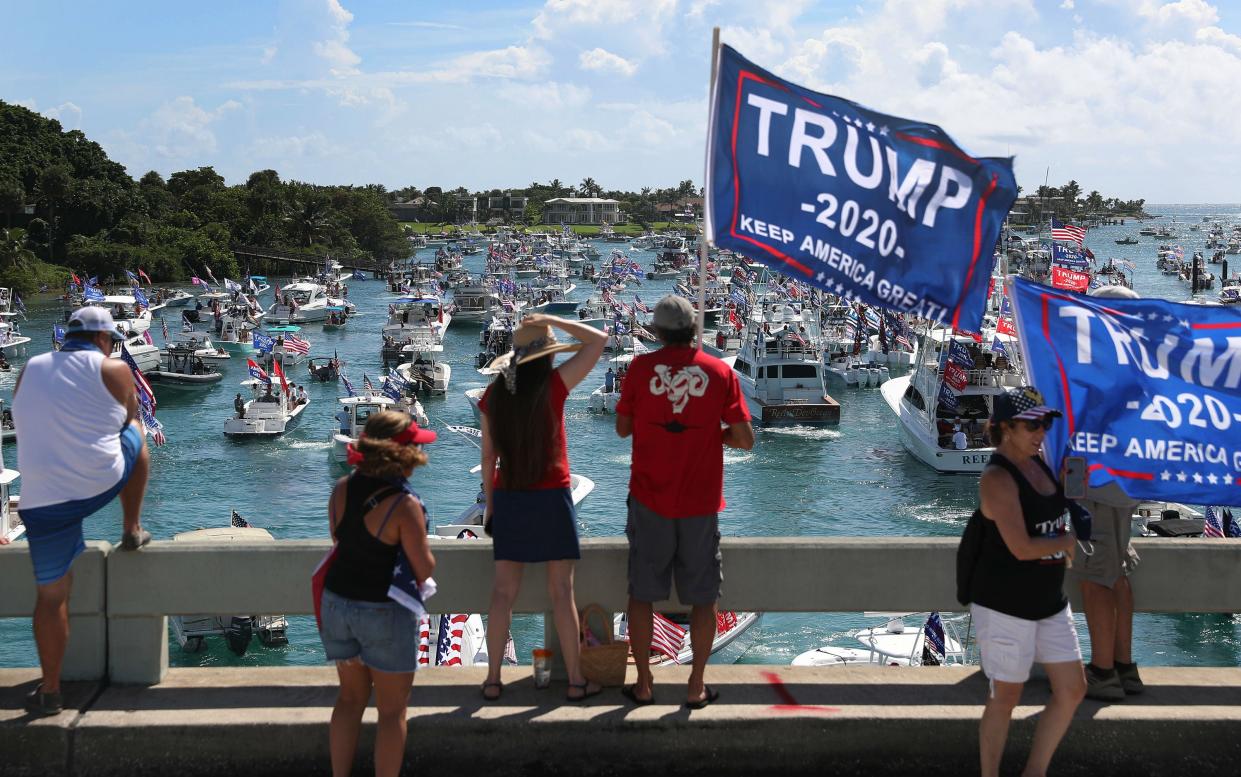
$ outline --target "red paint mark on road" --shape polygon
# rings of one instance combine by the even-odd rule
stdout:
[[[808,712],[826,714],[840,713],[839,708],[800,704],[789,690],[778,674],[768,671],[760,673],[770,685],[775,693],[780,699],[781,703],[771,707],[774,711],[804,713]]]

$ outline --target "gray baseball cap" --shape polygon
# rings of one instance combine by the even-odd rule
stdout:
[[[683,297],[675,295],[667,295],[658,302],[654,309],[653,324],[657,328],[669,331],[684,330],[694,328],[696,321],[696,314],[690,302]]]
[[[117,327],[110,312],[106,309],[98,306],[88,305],[73,312],[66,327],[66,334],[90,332],[106,332],[110,333],[114,341],[122,341],[127,338]]]

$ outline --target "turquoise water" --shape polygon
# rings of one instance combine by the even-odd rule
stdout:
[[[955,536],[960,532],[977,496],[974,477],[938,475],[904,451],[891,414],[877,391],[828,387],[842,405],[842,422],[836,429],[791,428],[759,430],[754,451],[726,453],[726,499],[720,527],[726,536]],[[226,379],[204,393],[162,391],[157,415],[167,428],[168,444],[152,451],[152,475],[143,522],[160,539],[190,529],[227,525],[231,508],[278,538],[326,537],[325,500],[337,471],[328,459],[339,385],[308,383],[311,404],[292,433],[271,441],[237,443],[221,434],[238,382],[245,377],[244,358],[225,366]],[[444,349],[453,371],[449,395],[423,402],[442,438],[430,449],[431,463],[412,480],[428,503],[433,520],[445,522],[473,502],[478,480],[468,472],[478,461],[476,448],[442,426],[474,423],[463,391],[486,384],[473,367],[478,335],[477,325],[452,325]],[[614,436],[612,416],[594,416],[587,411],[588,394],[601,382],[602,368],[573,392],[565,407],[572,469],[593,479],[597,487],[578,511],[583,538],[622,535],[630,445]],[[1229,666],[1241,663],[1241,618],[1216,615],[1141,615],[1135,623],[1135,655],[1144,664]],[[378,281],[352,282],[349,294],[360,310],[343,331],[323,332],[317,324],[306,328],[314,356],[339,352],[356,384],[366,372],[378,383],[380,332],[390,297]],[[765,616],[757,643],[741,660],[756,663],[786,663],[798,654],[874,622],[856,614],[772,614]],[[324,657],[310,618],[290,618],[289,646],[269,650],[254,643],[248,655],[238,659],[217,643],[201,654],[183,655],[173,643],[170,652],[174,665],[265,665],[322,663]],[[1113,239],[1137,232],[1137,223],[1089,231],[1087,243],[1098,257],[1128,257],[1138,265],[1136,288],[1144,295],[1183,300],[1186,286],[1154,269],[1156,240],[1144,237],[1137,246],[1116,246]],[[27,620],[0,621],[0,667],[36,664]],[[52,322],[61,316],[59,302],[33,303],[23,331],[33,338],[30,354],[48,350]],[[1208,213],[1241,220],[1241,206],[1149,206],[1152,212],[1195,223]],[[119,508],[114,504],[86,521],[86,537],[115,541],[119,535]],[[541,619],[525,616],[514,625],[519,657],[542,642]],[[646,282],[636,290],[649,305],[671,287],[670,282]],[[1189,256],[1205,242],[1204,232],[1184,232],[1179,240]],[[0,398],[10,399],[16,372],[0,375]],[[630,251],[647,268],[652,253]],[[477,269],[482,257],[467,257],[466,265]],[[16,453],[8,448],[4,459],[12,467]],[[825,570],[823,584],[831,585],[831,570]],[[1088,636],[1079,615],[1083,644]],[[151,331],[160,344],[158,324]]]

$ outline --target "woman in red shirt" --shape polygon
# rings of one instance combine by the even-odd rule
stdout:
[[[499,374],[480,400],[482,433],[482,479],[486,502],[485,525],[493,540],[495,571],[488,621],[489,673],[483,685],[484,698],[495,701],[501,694],[500,667],[510,627],[512,606],[518,593],[525,563],[547,563],[548,588],[570,685],[568,700],[578,701],[599,693],[600,687],[587,684],[581,672],[578,616],[573,593],[573,562],[580,557],[563,420],[564,403],[570,391],[587,376],[602,354],[608,336],[586,324],[534,313],[525,317],[513,336],[513,350],[493,360],[487,369]],[[553,332],[553,326],[580,341],[576,344],[558,343]],[[554,353],[578,352],[558,367],[553,367]]]

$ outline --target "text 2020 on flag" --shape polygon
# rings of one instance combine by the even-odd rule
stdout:
[[[842,98],[811,91],[761,69],[727,46],[720,47],[708,140],[707,183],[707,234],[718,246],[740,252],[797,279],[852,299],[974,331],[980,329],[994,260],[994,249],[1003,221],[1017,194],[1010,159],[976,158],[966,153],[938,126],[879,113]]]
[[[1043,393],[1048,405],[1065,413],[1046,433],[1045,450],[1055,471],[1066,453],[1085,456],[1094,487],[1114,481],[1133,498],[1166,500],[1192,504],[1241,505],[1241,313],[1222,306],[1181,304],[1164,300],[1098,298],[1057,290],[1019,278],[1013,280],[1013,294],[1022,349],[1031,382]]]

